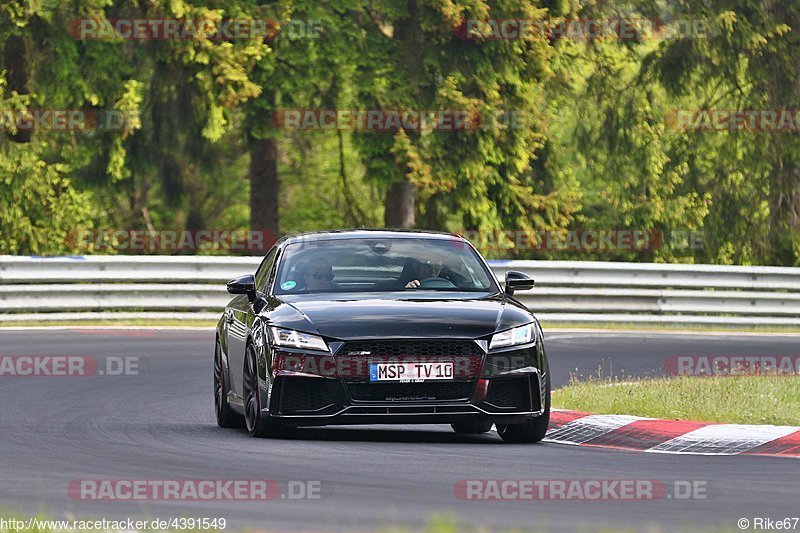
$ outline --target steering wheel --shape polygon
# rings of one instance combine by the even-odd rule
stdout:
[[[450,281],[444,278],[438,277],[431,277],[420,280],[420,284],[419,288],[455,288],[456,286]]]

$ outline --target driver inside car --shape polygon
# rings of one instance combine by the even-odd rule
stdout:
[[[429,278],[439,278],[444,264],[441,258],[437,256],[433,256],[416,262],[415,266],[417,278],[410,281],[405,285],[405,288],[419,288],[421,284],[421,281]]]
[[[305,289],[313,291],[318,290],[328,290],[336,288],[336,284],[333,282],[334,276],[332,266],[327,260],[320,258],[315,258],[305,267],[303,276],[305,283]]]

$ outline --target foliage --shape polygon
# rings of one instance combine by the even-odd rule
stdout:
[[[700,131],[676,126],[677,110],[792,110],[799,98],[800,59],[795,51],[800,22],[800,5],[791,0],[759,1],[626,0],[621,2],[445,0],[373,0],[311,1],[73,0],[66,2],[12,0],[0,4],[0,104],[5,132],[0,137],[0,253],[58,254],[79,252],[68,234],[77,229],[239,229],[250,223],[250,157],[265,139],[277,139],[280,229],[283,233],[334,227],[383,225],[406,193],[418,228],[500,235],[504,232],[636,230],[662,236],[664,241],[640,250],[571,251],[513,246],[513,235],[500,248],[494,237],[482,250],[492,257],[509,257],[800,265],[800,148],[797,131]],[[480,118],[479,127],[445,131],[403,128],[383,132],[346,129],[311,131],[278,128],[275,113],[288,109],[463,111]],[[463,31],[469,20],[539,19],[554,27],[576,20],[657,19],[669,23],[698,20],[705,33],[675,36],[641,33],[632,38],[580,39],[557,33],[525,39],[496,39],[490,32],[465,38]],[[107,20],[120,17],[145,19],[272,20],[281,31],[276,35],[224,39],[212,35],[156,40],[75,38],[75,22],[81,19]],[[81,109],[125,116],[123,127],[108,130],[18,131],[8,125],[8,115],[45,109]],[[687,248],[670,236],[702,232],[703,247]],[[296,36],[290,30],[296,22],[307,30]]]

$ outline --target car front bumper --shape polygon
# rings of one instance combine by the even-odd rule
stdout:
[[[435,400],[361,401],[352,399],[348,392],[347,386],[342,380],[284,372],[275,376],[269,395],[269,405],[262,410],[262,416],[280,420],[283,424],[291,426],[311,426],[347,424],[447,424],[472,421],[477,422],[483,421],[506,424],[520,423],[543,414],[545,409],[546,375],[533,366],[504,373],[490,379],[476,379],[470,382],[469,397],[455,400]]]

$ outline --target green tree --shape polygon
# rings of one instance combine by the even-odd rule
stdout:
[[[549,65],[553,50],[545,40],[493,40],[488,35],[466,40],[460,30],[467,21],[517,17],[527,19],[542,18],[546,12],[530,3],[512,0],[488,3],[483,1],[443,2],[412,0],[408,2],[365,2],[356,9],[352,20],[359,21],[366,34],[358,53],[358,99],[367,110],[461,110],[484,120],[483,127],[461,131],[398,130],[394,133],[361,132],[356,135],[357,145],[364,158],[368,178],[380,183],[386,192],[386,226],[415,226],[419,215],[425,226],[436,229],[459,228],[490,230],[504,227],[548,229],[565,226],[577,205],[575,192],[551,183],[561,175],[547,175],[546,168],[534,166],[538,151],[545,150],[543,82],[552,74]],[[489,125],[498,115],[497,127]]]
[[[796,52],[797,33],[800,28],[800,5],[790,0],[776,1],[722,0],[715,2],[686,3],[681,7],[692,17],[707,21],[709,31],[706,38],[688,39],[667,43],[647,58],[646,64],[678,102],[693,101],[699,109],[748,111],[794,109],[800,99],[800,88],[796,82],[800,73],[800,60]],[[712,199],[712,207],[705,224],[712,245],[705,260],[725,263],[800,264],[800,141],[792,132],[738,131],[687,132],[677,155],[687,162],[691,183],[700,190],[708,191]]]

